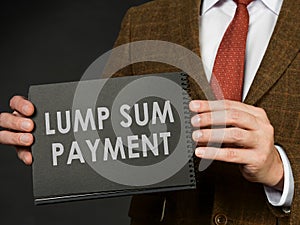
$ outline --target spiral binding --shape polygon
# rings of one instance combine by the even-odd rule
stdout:
[[[187,74],[183,72],[180,73],[181,77],[181,84],[183,91],[182,91],[184,107],[183,106],[184,112],[184,118],[185,128],[186,140],[187,144],[186,144],[188,151],[188,156],[189,162],[188,160],[190,176],[190,182],[192,188],[196,187],[196,181],[194,163],[193,158],[194,152],[193,147],[194,143],[192,139],[192,128],[190,122],[191,114],[188,107],[190,99],[189,92],[190,94],[190,86],[188,76],[188,74]]]

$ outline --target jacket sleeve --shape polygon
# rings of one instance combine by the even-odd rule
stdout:
[[[106,66],[105,74],[112,75],[114,76],[112,77],[118,77],[131,75],[133,74],[132,69],[132,65],[126,65],[130,60],[130,45],[128,45],[131,41],[131,34],[130,36],[131,30],[131,12],[133,8],[130,8],[126,13],[122,21],[121,26],[118,37],[117,38],[115,42],[114,47],[109,58],[108,62]],[[113,70],[117,70],[117,72],[113,74],[109,73]]]

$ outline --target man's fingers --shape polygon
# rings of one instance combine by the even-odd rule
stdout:
[[[30,132],[33,130],[34,126],[34,124],[32,120],[18,116],[13,114],[7,113],[0,113],[0,127],[18,131]]]
[[[256,138],[254,136],[254,132],[249,131],[232,127],[234,128],[218,129],[208,129],[198,130],[194,131],[192,136],[194,141],[201,145],[208,143],[218,143],[233,144],[237,146],[248,148],[252,148],[255,143]]]
[[[31,146],[33,143],[34,139],[32,134],[28,133],[17,133],[5,130],[1,131],[0,132],[0,144],[12,145],[19,146]]]
[[[225,101],[210,101],[198,100],[194,100],[190,102],[189,107],[192,112],[201,113],[206,112],[217,111],[224,110],[226,109],[225,105]]]
[[[30,149],[31,148],[22,147],[18,147],[16,148],[17,152],[18,158],[23,161],[26,165],[31,165],[33,160],[32,159],[32,155]]]
[[[227,100],[217,101],[216,101],[195,100],[190,102],[189,107],[192,112],[199,113],[209,112],[220,111],[233,110],[237,110],[246,112],[255,116],[260,116],[258,117],[265,116],[265,115],[264,111],[262,109],[249,105],[240,102]]]
[[[34,107],[32,103],[24,98],[25,97],[18,96],[14,96],[10,101],[10,107],[14,110],[18,111],[20,113],[25,116],[32,116],[34,112]]]
[[[207,159],[216,160],[226,162],[242,164],[247,164],[252,161],[253,155],[252,150],[246,149],[240,150],[242,149],[228,148],[224,148],[204,147],[198,147],[195,152],[195,155],[200,158]]]
[[[237,110],[228,110],[226,111],[222,111],[208,112],[195,115],[191,120],[192,125],[195,127],[200,128],[212,126],[233,126],[245,129],[257,129],[258,125],[258,123],[256,117],[246,112]]]

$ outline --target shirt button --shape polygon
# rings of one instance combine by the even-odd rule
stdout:
[[[218,225],[226,225],[228,221],[226,216],[222,214],[217,214],[214,219],[215,224]]]

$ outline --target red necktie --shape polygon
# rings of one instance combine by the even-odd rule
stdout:
[[[245,53],[247,36],[248,32],[249,20],[249,14],[247,9],[247,5],[253,0],[235,0],[237,7],[234,17],[227,29],[220,44],[214,64],[213,72],[211,80],[211,87],[217,99],[226,99],[238,101],[242,100],[243,83],[244,77]]]

